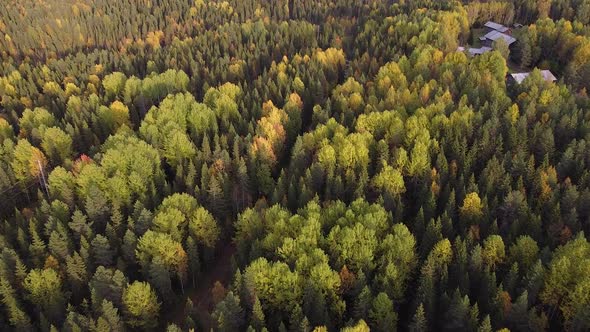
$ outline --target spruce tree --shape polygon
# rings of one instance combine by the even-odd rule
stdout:
[[[217,320],[217,324],[219,331],[237,331],[241,329],[244,323],[244,313],[242,308],[240,304],[239,298],[234,295],[232,291],[229,291],[224,300],[218,303],[214,312],[213,317]]]
[[[253,305],[251,318],[250,320],[253,327],[258,331],[265,327],[265,317],[263,309],[259,299],[257,296],[255,296]]]
[[[424,332],[428,330],[428,326],[427,321],[425,315],[424,308],[422,304],[420,304],[417,309],[409,326],[409,331],[414,332]]]

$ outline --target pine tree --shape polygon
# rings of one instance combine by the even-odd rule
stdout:
[[[140,237],[152,226],[153,213],[146,209],[140,201],[137,201],[134,206],[133,218],[135,221],[135,227],[134,232],[138,238]]]
[[[300,332],[309,332],[311,331],[311,327],[309,322],[307,318],[308,317],[304,317],[300,324],[299,329]]]
[[[103,233],[108,220],[109,214],[108,201],[104,192],[103,192],[95,186],[91,186],[88,190],[88,195],[85,202],[85,209],[90,220],[94,224],[96,228],[97,233]]]
[[[409,327],[409,331],[414,332],[424,332],[428,330],[428,326],[427,321],[425,315],[424,308],[422,304],[420,304],[417,309],[415,313],[412,321]]]
[[[197,278],[200,272],[200,261],[198,247],[196,242],[193,237],[189,236],[186,241],[186,250],[188,257],[188,266],[190,278],[192,282],[193,287],[195,287]]]
[[[175,324],[169,324],[166,330],[166,332],[182,332],[182,330]]]
[[[208,186],[207,197],[208,197],[207,201],[209,205],[216,216],[222,216],[226,213],[225,209],[225,205],[224,194],[222,187],[222,181],[216,176],[211,176]]]
[[[150,284],[154,286],[163,300],[167,304],[171,304],[174,299],[174,293],[172,288],[171,279],[171,273],[161,261],[160,258],[157,258],[148,265],[148,276]]]
[[[18,303],[15,292],[8,280],[4,278],[0,278],[0,294],[2,297],[2,303],[7,311],[7,317],[10,324],[12,326],[19,331],[28,331],[32,329],[31,321],[26,312],[21,309],[21,305]]]
[[[49,239],[48,247],[51,255],[58,259],[59,261],[64,262],[69,255],[70,255],[72,251],[72,247],[70,241],[69,236],[62,225],[59,223],[57,229],[51,232]]]
[[[127,262],[129,264],[135,264],[135,251],[137,243],[137,238],[133,232],[128,229],[125,233],[121,247],[121,253],[123,257]]]
[[[100,315],[97,321],[97,330],[102,331],[120,331],[124,330],[124,325],[118,313],[118,309],[108,300],[103,300],[100,311]]]
[[[525,277],[525,281],[526,289],[528,293],[529,297],[529,303],[535,303],[541,290],[543,286],[544,276],[545,273],[542,262],[539,259],[531,268]]]
[[[46,254],[46,246],[45,242],[41,239],[36,230],[32,222],[30,225],[30,232],[32,239],[32,241],[29,247],[29,252],[33,263],[35,267],[41,267],[41,262],[45,260]]]
[[[87,267],[92,265],[91,259],[90,258],[91,246],[87,239],[83,236],[82,236],[80,240],[80,248],[79,253],[80,255]]]
[[[112,210],[110,221],[107,225],[106,231],[105,232],[110,244],[114,248],[120,247],[121,242],[121,238],[123,235],[122,231],[123,223],[123,216],[118,206],[114,206]]]
[[[87,287],[88,277],[87,267],[81,256],[76,252],[71,256],[66,259],[66,274],[68,282],[71,286],[74,303],[78,303],[82,299],[83,295],[83,290]]]
[[[422,239],[421,243],[420,250],[421,257],[426,257],[430,252],[436,243],[443,239],[442,234],[442,226],[440,222],[440,218],[436,219],[438,220],[431,219],[427,226]]]
[[[117,270],[108,269],[100,265],[96,270],[89,283],[89,287],[91,294],[92,305],[95,312],[99,311],[103,300],[107,300],[113,303],[116,307],[121,308],[121,297],[125,288],[128,283],[127,279],[121,271]]]
[[[299,329],[302,321],[306,318],[303,314],[303,310],[299,304],[296,304],[291,311],[289,318],[289,327],[291,331],[295,331]]]
[[[92,254],[95,264],[99,266],[105,266],[107,267],[112,265],[113,263],[114,252],[111,248],[111,246],[107,238],[99,234],[91,241]]]
[[[519,277],[519,272],[518,263],[513,263],[509,271],[506,275],[504,279],[503,285],[507,292],[511,293],[509,294],[514,294],[520,278]]]
[[[512,304],[511,309],[509,313],[506,318],[507,326],[512,330],[516,331],[525,330],[529,328],[528,312],[528,294],[526,290],[516,299],[515,304]]]
[[[62,282],[60,277],[56,271],[52,269],[45,269],[43,270],[35,269],[30,271],[27,277],[23,283],[23,286],[27,292],[27,296],[42,312],[46,314],[49,320],[56,323],[62,322],[65,317],[65,307],[66,299],[62,291]]]
[[[532,58],[532,52],[531,41],[527,33],[521,35],[521,37],[519,41],[520,59],[519,58],[520,64],[520,66],[524,68],[528,68],[531,64]]]
[[[490,315],[486,315],[484,319],[479,327],[477,331],[480,332],[491,332],[493,331],[490,320]]]
[[[73,231],[73,235],[76,242],[79,243],[81,236],[83,235],[87,238],[93,238],[94,236],[92,229],[92,223],[89,223],[86,216],[80,211],[76,210],[72,217],[72,221],[68,223],[69,228]]]
[[[479,318],[480,314],[479,311],[479,307],[477,303],[476,303],[472,306],[471,306],[467,320],[467,324],[468,328],[466,328],[470,331],[476,331],[478,326]]]
[[[244,323],[244,314],[240,304],[239,298],[234,295],[231,290],[227,295],[224,300],[218,303],[214,312],[213,316],[217,321],[219,331],[236,331],[240,330]]]
[[[469,300],[467,296],[461,297],[460,291],[455,290],[451,299],[451,302],[445,314],[444,325],[446,330],[468,330],[469,304]]]
[[[15,266],[14,271],[14,275],[15,281],[17,285],[22,285],[28,273],[28,270],[26,265],[16,256]]]
[[[263,309],[259,299],[256,295],[254,301],[254,303],[252,309],[251,323],[254,328],[258,331],[265,327],[265,317]]]
[[[372,295],[368,287],[369,286],[364,286],[359,295],[357,296],[354,307],[354,315],[356,319],[367,319],[368,315],[369,309],[373,300]]]
[[[303,313],[309,320],[312,326],[318,326],[327,325],[330,320],[327,309],[326,300],[323,294],[313,285],[309,283],[304,290],[303,297]]]
[[[395,332],[397,329],[397,314],[394,310],[393,302],[389,298],[384,292],[378,294],[372,302],[372,306],[369,312],[369,318],[372,323],[373,328],[377,331],[381,331],[385,332],[388,331]]]

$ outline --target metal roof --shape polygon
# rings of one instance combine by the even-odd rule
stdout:
[[[484,26],[497,31],[501,32],[505,32],[509,30],[509,28],[503,25],[490,21],[489,21],[485,23]]]
[[[530,75],[530,72],[526,72],[524,73],[514,73],[510,74],[517,83],[520,84]],[[548,70],[542,70],[540,71],[541,75],[545,81],[550,82],[556,81],[558,79]]]
[[[483,54],[492,50],[492,48],[483,46],[485,47],[477,48],[469,48],[468,51],[472,56],[479,55]]]
[[[512,44],[512,43],[516,42],[516,39],[513,37],[497,31],[491,31],[484,36],[487,39],[494,41],[501,38],[505,40],[508,45]]]
[[[493,49],[489,47],[473,48],[466,48],[462,46],[460,46],[457,48],[457,52],[464,52],[466,49],[470,56],[480,55],[483,54],[492,50]]]
[[[541,70],[541,74],[543,77],[545,81],[549,81],[552,82],[557,80],[553,73],[552,73],[548,70]]]

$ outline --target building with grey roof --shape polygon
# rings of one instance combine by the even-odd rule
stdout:
[[[471,56],[474,56],[483,54],[492,50],[492,49],[493,48],[484,46],[480,48],[469,48],[468,51]]]
[[[460,46],[457,48],[457,52],[464,52],[466,49],[470,56],[474,56],[483,54],[492,50],[492,48],[484,46],[485,47],[477,48],[467,48]]]
[[[503,33],[510,33],[510,28],[507,27],[503,25],[490,21],[489,21],[484,24],[484,25],[488,30],[488,32],[493,31],[497,31]]]
[[[499,39],[504,39],[509,46],[515,42],[517,40],[513,37],[504,33],[497,31],[491,31],[484,35],[485,40],[483,40],[484,45],[490,47],[492,46],[493,42]]]
[[[511,73],[509,78],[513,81],[518,84],[520,84],[532,73],[530,72],[526,72],[522,73]],[[553,73],[552,73],[548,70],[541,70],[540,73],[544,80],[548,82],[553,82],[557,80]]]

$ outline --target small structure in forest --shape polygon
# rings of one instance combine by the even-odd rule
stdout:
[[[532,72],[526,72],[522,73],[511,73],[508,78],[511,81],[517,84],[521,84],[531,73]],[[541,75],[545,81],[549,82],[553,82],[557,80],[557,79],[551,71],[547,70],[540,70]]]
[[[467,50],[468,54],[473,57],[474,56],[481,55],[492,50],[492,48],[490,47],[482,46],[484,47],[476,48],[467,48]],[[458,47],[457,50],[457,52],[464,52],[466,49],[465,47]]]
[[[509,46],[515,42],[517,42],[515,38],[507,34],[497,31],[491,31],[482,37],[484,38],[482,41],[483,45],[490,47],[492,46],[493,42],[500,39],[504,39]]]
[[[479,39],[483,45],[488,47],[492,47],[493,42],[499,39],[504,39],[509,46],[515,42],[517,42],[515,38],[511,36],[512,32],[510,28],[500,24],[491,21],[487,21],[484,25],[486,29],[486,34],[479,37]]]
[[[484,47],[476,48],[469,48],[468,51],[471,56],[474,56],[481,55],[488,52],[492,50],[492,48],[491,47],[483,46]]]
[[[503,33],[510,34],[511,34],[510,28],[498,23],[490,21],[489,21],[484,24],[485,28],[486,26],[487,32],[496,31]]]

